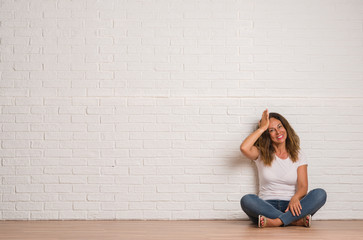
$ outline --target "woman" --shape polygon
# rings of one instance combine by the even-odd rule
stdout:
[[[310,227],[311,223],[311,216],[315,214],[326,202],[326,192],[322,189],[315,189],[307,193],[308,187],[307,162],[302,154],[300,154],[300,141],[298,136],[285,118],[277,113],[268,113],[267,109],[262,113],[262,118],[259,123],[259,128],[246,138],[241,145],[240,148],[244,155],[255,162],[259,173],[259,196],[252,194],[245,195],[241,200],[241,206],[243,210],[249,217],[254,222],[260,227],[272,227],[292,225],[296,225]]]

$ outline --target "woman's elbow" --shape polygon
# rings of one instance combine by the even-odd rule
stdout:
[[[304,196],[308,193],[308,186],[306,185],[304,185],[300,187],[301,190]]]
[[[249,150],[245,147],[241,145],[240,150],[242,153],[242,154],[246,156],[247,153],[248,155]]]

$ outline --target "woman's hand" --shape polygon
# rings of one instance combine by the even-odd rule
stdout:
[[[269,116],[268,109],[267,109],[263,112],[262,117],[259,123],[259,128],[263,129],[265,132],[268,128],[269,124]]]
[[[302,207],[298,198],[294,196],[291,199],[287,208],[285,211],[286,212],[290,210],[293,216],[298,216],[302,213],[301,212]]]

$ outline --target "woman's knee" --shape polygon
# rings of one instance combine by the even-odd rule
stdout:
[[[248,194],[244,196],[243,196],[240,201],[241,206],[243,209],[247,206],[251,205],[251,203],[254,203],[256,199],[257,197],[258,199],[258,196],[254,194]]]
[[[325,190],[321,188],[317,188],[311,191],[311,192],[317,200],[322,202],[323,204],[325,203],[327,198],[327,194]]]

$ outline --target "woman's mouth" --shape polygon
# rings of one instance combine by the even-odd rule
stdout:
[[[278,137],[277,135],[277,139],[282,139],[283,137],[283,135],[279,135]]]

